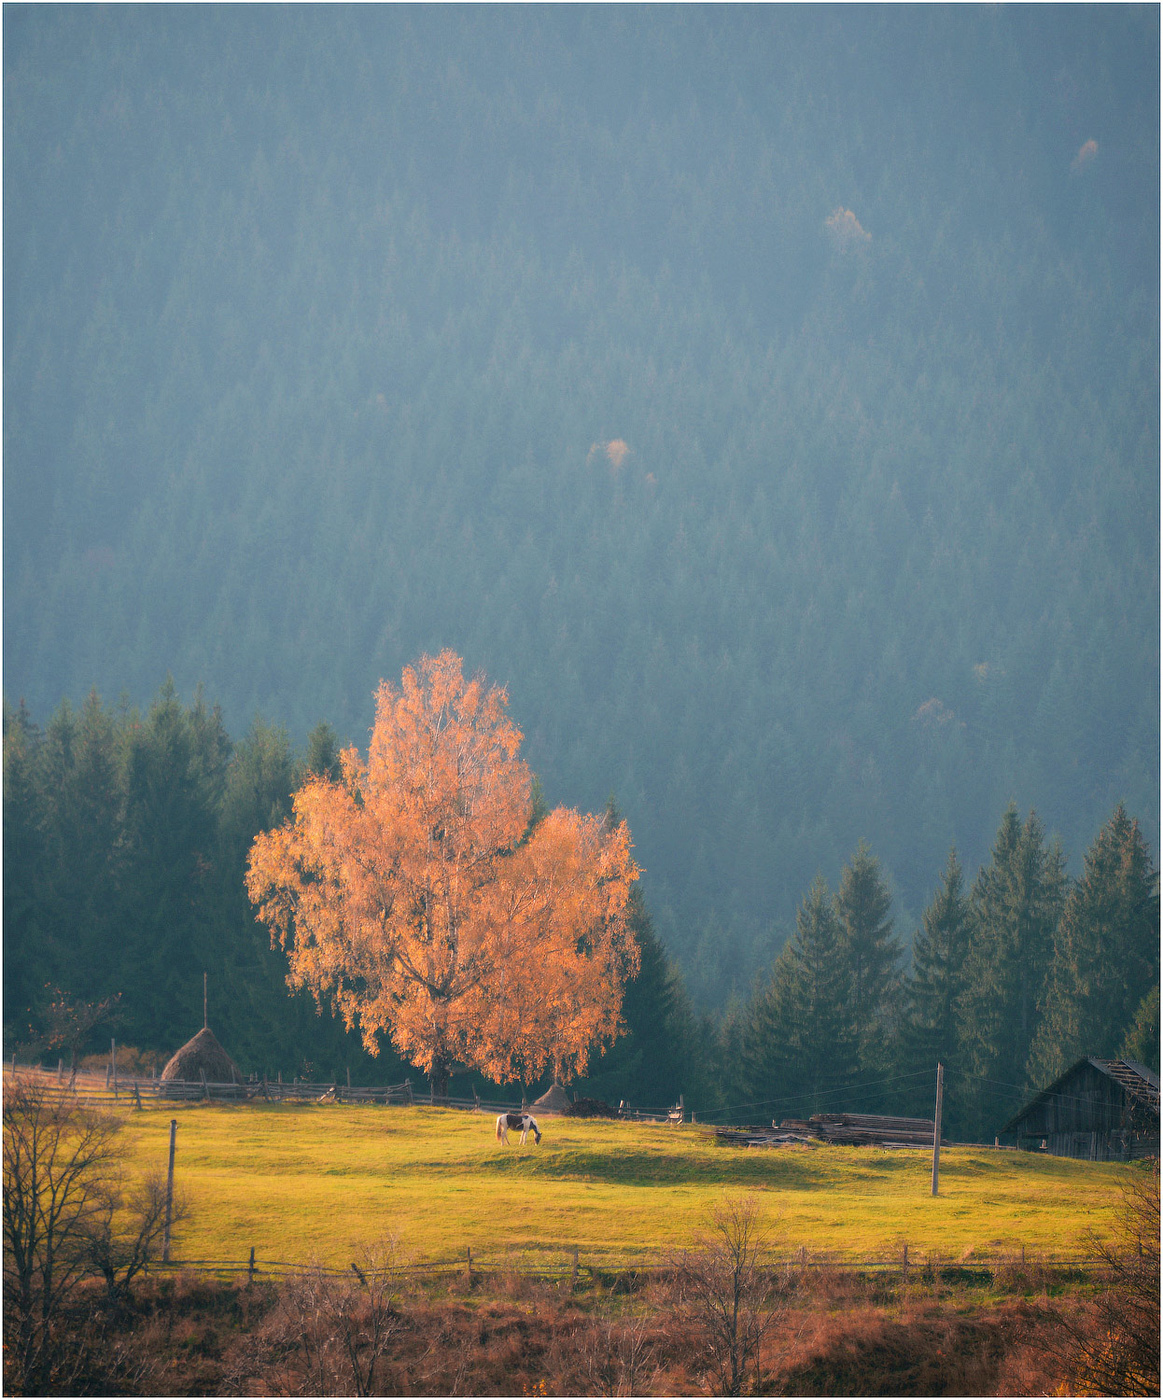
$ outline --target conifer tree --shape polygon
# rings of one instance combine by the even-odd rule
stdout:
[[[306,772],[336,781],[340,773],[339,743],[335,730],[329,722],[322,720],[313,728],[308,736],[306,753],[304,757],[303,766]]]
[[[188,711],[183,708],[171,678],[167,679],[142,724],[131,725],[126,756],[126,812],[127,875],[134,897],[125,919],[121,956],[129,975],[122,979],[125,996],[125,1034],[130,1043],[161,1045],[174,1041],[175,1023],[198,1028],[202,1018],[202,975],[223,932],[214,922],[219,808],[231,746],[217,708],[207,709],[199,694]]]
[[[955,849],[951,848],[940,886],[922,915],[922,926],[914,936],[911,971],[903,987],[903,1008],[899,1044],[899,1064],[903,1073],[927,1069],[939,1062],[950,1068],[957,1065],[957,1003],[963,989],[963,977],[969,931],[969,903],[963,892],[963,874]],[[915,1094],[917,1112],[931,1109],[927,1089],[923,1096]]]
[[[37,775],[40,734],[23,702],[14,711],[5,700],[3,710],[3,898],[5,961],[3,1016],[6,1033],[26,1034],[27,1011],[53,973],[47,962],[43,906],[45,817]]]
[[[670,967],[637,884],[631,887],[627,910],[627,924],[639,948],[639,969],[637,975],[625,984],[621,1013],[625,1031],[600,1058],[595,1058],[579,1092],[615,1103],[621,1099],[648,1106],[670,1106],[685,1089],[688,1098],[694,1086],[688,1082],[688,1047],[683,1044],[680,1004],[683,993],[676,972]],[[622,817],[613,811],[613,828],[620,824]]]
[[[1119,1050],[1119,1058],[1128,1059],[1147,1066],[1158,1074],[1160,1069],[1160,988],[1158,982],[1143,998],[1138,1007],[1135,1017]]]
[[[771,985],[755,1000],[748,1032],[746,1056],[751,1093],[761,1099],[798,1100],[787,1108],[804,1114],[840,1105],[834,1094],[852,1078],[857,1065],[857,1046],[852,1032],[850,977],[844,949],[844,932],[834,900],[822,875],[817,875],[797,914],[795,934],[776,959]]]
[[[881,875],[879,862],[863,839],[842,874],[835,904],[840,924],[840,949],[847,966],[849,1034],[856,1047],[860,1070],[883,1069],[887,1054],[892,1005],[898,981],[899,948],[888,913],[892,897]]]
[[[1133,1023],[1144,994],[1159,978],[1159,878],[1138,828],[1120,803],[1085,855],[1083,876],[1069,894],[1055,940],[1052,975],[1031,1061],[1031,1076],[1035,1083],[1048,1082],[1082,1055],[1114,1058]]]
[[[971,1120],[979,1132],[1006,1115],[1004,1094],[1021,1093],[1030,1086],[1029,1060],[1040,1008],[1044,1002],[1055,931],[1062,912],[1067,882],[1062,851],[1057,842],[1047,848],[1041,823],[1033,810],[1023,824],[1012,801],[1000,824],[989,864],[981,868],[970,896],[970,940],[965,966],[965,985],[958,1004],[959,1040],[963,1066],[972,1077],[964,1092]]]

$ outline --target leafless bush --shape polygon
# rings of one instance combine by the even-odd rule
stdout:
[[[617,1318],[608,1313],[585,1332],[581,1347],[581,1358],[590,1393],[605,1396],[633,1396],[643,1394],[658,1370],[655,1348],[650,1336],[651,1320],[646,1314]]]
[[[718,1394],[741,1396],[749,1370],[753,1370],[755,1393],[761,1388],[760,1346],[765,1336],[783,1317],[788,1307],[788,1281],[778,1279],[761,1263],[761,1255],[769,1243],[755,1197],[728,1197],[713,1213],[710,1230],[698,1246],[677,1258],[674,1273],[679,1309],[702,1340],[709,1370],[718,1381]]]
[[[1076,1327],[1068,1329],[1077,1348],[1076,1376],[1085,1393],[1103,1395],[1158,1396],[1160,1387],[1160,1181],[1158,1159],[1131,1167],[1125,1180],[1116,1241],[1113,1245],[1095,1241],[1095,1251],[1106,1267],[1107,1286],[1097,1301],[1097,1325],[1084,1331]]]
[[[1018,1251],[1000,1251],[992,1269],[993,1286],[1000,1292],[1014,1294],[1045,1292],[1048,1286],[1049,1276],[1045,1263],[1039,1254],[1027,1252],[1024,1248]]]
[[[246,1349],[226,1380],[238,1388],[249,1377],[259,1373],[276,1394],[369,1396],[376,1393],[376,1369],[403,1323],[395,1304],[399,1284],[393,1269],[398,1264],[396,1240],[389,1238],[367,1250],[352,1264],[350,1277],[336,1276],[317,1265],[283,1284],[278,1305]]]
[[[104,1183],[98,1192],[85,1246],[90,1269],[105,1280],[109,1303],[121,1305],[133,1279],[161,1255],[166,1224],[166,1182],[159,1174],[154,1174],[137,1184],[128,1186],[120,1176]],[[171,1228],[186,1218],[187,1210],[182,1198],[175,1198],[171,1212]]]
[[[4,1247],[5,1383],[11,1393],[42,1393],[68,1387],[72,1365],[58,1325],[62,1312],[81,1279],[92,1269],[90,1247],[116,1179],[118,1120],[89,1110],[76,1097],[50,1095],[42,1086],[17,1078],[5,1092],[3,1108],[3,1221]]]

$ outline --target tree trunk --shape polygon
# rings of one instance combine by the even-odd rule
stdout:
[[[447,1098],[450,1078],[451,1064],[446,1058],[436,1056],[433,1061],[430,1073],[430,1083],[434,1100]]]

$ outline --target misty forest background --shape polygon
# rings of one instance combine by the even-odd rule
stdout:
[[[37,1034],[52,987],[86,998],[121,992],[119,1039],[167,1054],[201,1025],[202,969],[210,971],[212,1027],[246,1070],[404,1077],[287,990],[240,887],[248,841],[287,808],[295,782],[347,740],[365,746],[376,681],[447,645],[503,685],[548,801],[599,811],[614,794],[644,868],[635,916],[650,956],[626,1006],[632,1032],[594,1071],[593,1091],[644,1102],[838,1104],[852,1084],[855,1105],[925,1106],[936,1051],[962,1069],[961,1128],[989,1132],[1025,1087],[1072,1055],[1147,1045],[1158,969],[1159,727],[1159,11],[1148,7],[868,8],[7,7],[4,11],[4,1025],[8,1044]]]

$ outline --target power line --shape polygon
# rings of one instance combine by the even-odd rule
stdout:
[[[861,1082],[821,1091],[804,1090],[798,1093],[764,1101],[758,1101],[720,1108],[696,1111],[705,1117],[718,1114],[735,1113],[757,1108],[764,1108],[798,1102],[808,1097],[818,1100],[847,1095],[857,1090],[878,1087],[902,1081],[932,1076],[935,1071],[930,1069],[898,1074],[877,1080]]]

